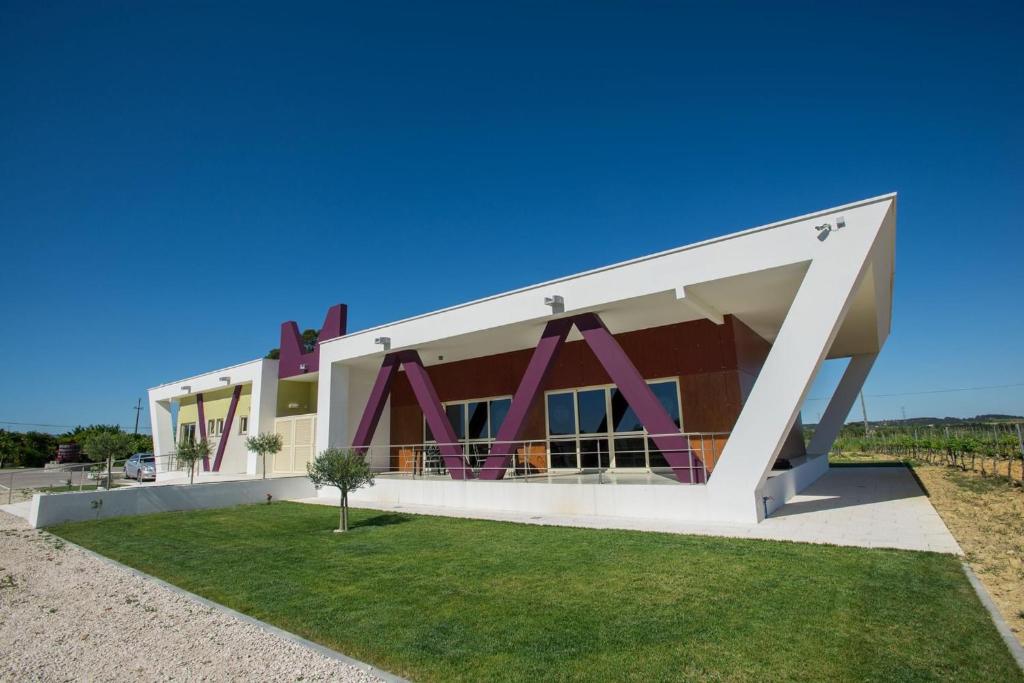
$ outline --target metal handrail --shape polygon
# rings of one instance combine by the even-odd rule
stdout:
[[[45,491],[59,486],[77,487],[79,491],[84,490],[91,473],[96,472],[94,480],[98,482],[106,479],[107,465],[106,461],[94,462],[62,463],[55,466],[35,468],[22,468],[10,471],[6,478],[0,471],[0,502],[5,496],[7,504],[12,504],[15,490]],[[32,485],[31,481],[38,478],[40,474],[65,474],[64,484],[53,483],[42,485]],[[113,460],[110,466],[111,482],[105,482],[110,488],[113,480],[123,476],[123,467],[129,458]],[[174,452],[169,454],[154,455],[155,463],[159,463],[165,458],[168,466],[164,471],[176,471],[177,466]],[[17,485],[20,478],[21,486]]]
[[[462,468],[474,474],[489,471],[503,472],[503,476],[526,481],[533,479],[584,473],[596,473],[600,483],[606,474],[624,474],[642,471],[650,473],[685,471],[689,473],[690,482],[705,483],[710,473],[708,466],[708,455],[714,463],[718,458],[718,438],[727,437],[730,432],[680,432],[655,434],[639,432],[585,435],[555,436],[544,439],[520,439],[512,440],[468,439],[455,442],[429,442],[371,445],[360,449],[369,455],[372,464],[374,455],[384,451],[388,458],[388,466],[371,464],[371,470],[380,475],[399,474],[417,477],[448,474],[450,469],[446,461],[454,457],[459,458]],[[640,454],[645,455],[645,465],[639,468],[611,466],[612,451],[599,448],[601,442],[627,438],[646,439],[663,437],[686,438],[688,446],[671,449],[653,448],[659,453],[691,453],[687,466],[651,466],[646,456],[652,450],[646,441],[644,448],[625,449],[614,448],[615,455]],[[529,461],[534,453],[550,456],[549,443],[582,443],[591,441],[598,442],[598,449],[575,448],[573,454],[579,466],[566,468],[544,466],[542,472]],[[510,464],[498,467],[484,465],[495,444],[511,445]],[[391,460],[396,451],[411,451],[411,460],[392,465]],[[457,448],[459,453],[445,455],[440,452],[443,447]],[[596,458],[596,465],[586,465],[584,459]]]

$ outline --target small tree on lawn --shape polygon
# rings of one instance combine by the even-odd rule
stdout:
[[[332,486],[340,490],[340,520],[338,532],[348,531],[348,494],[366,485],[373,486],[373,475],[363,454],[353,449],[341,449],[331,448],[320,453],[311,463],[307,463],[307,472],[315,487]]]
[[[268,456],[276,455],[283,448],[283,440],[281,435],[277,433],[263,433],[247,438],[246,443],[248,450],[257,453],[262,459],[263,479],[266,479],[266,461]]]
[[[194,484],[194,475],[196,464],[209,456],[210,452],[209,442],[204,439],[197,441],[192,439],[188,439],[178,443],[176,456],[178,461],[188,467],[189,473],[189,483]]]
[[[100,431],[89,435],[84,441],[83,450],[90,459],[95,462],[106,462],[107,467],[106,488],[110,489],[112,481],[112,465],[115,460],[128,457],[131,453],[133,442],[131,435],[118,431]]]

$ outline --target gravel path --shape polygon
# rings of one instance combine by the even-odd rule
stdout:
[[[181,681],[186,680],[379,681],[376,677],[346,663],[334,660],[92,557],[46,533],[30,529],[24,521],[0,511],[0,680]]]

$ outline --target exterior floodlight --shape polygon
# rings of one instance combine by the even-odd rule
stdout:
[[[391,337],[376,337],[373,343],[383,346],[385,351],[390,350],[391,346]]]
[[[560,313],[564,312],[564,298],[560,295],[553,295],[545,298],[544,301],[545,305],[550,306],[553,313]]]
[[[191,386],[189,385],[185,385],[181,387],[181,390],[185,393],[191,393]]]
[[[302,373],[307,371],[307,364],[303,363],[299,363],[299,369]]]
[[[218,378],[218,381],[221,381],[227,384],[230,384],[230,377],[228,376],[223,376]]]

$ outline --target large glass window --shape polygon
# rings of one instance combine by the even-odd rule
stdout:
[[[645,435],[644,428],[622,392],[615,385],[553,392],[547,395],[548,448],[551,468],[587,469],[596,468],[646,468],[667,466],[667,462]],[[679,404],[678,383],[676,379],[648,381],[651,389],[678,428],[682,424]]]
[[[507,397],[454,402],[444,404],[445,413],[454,431],[459,442],[463,445],[465,453],[470,456],[474,465],[479,466],[489,452],[491,442],[497,437],[497,433],[509,411],[511,399]],[[436,442],[435,437],[424,419],[424,443]]]

